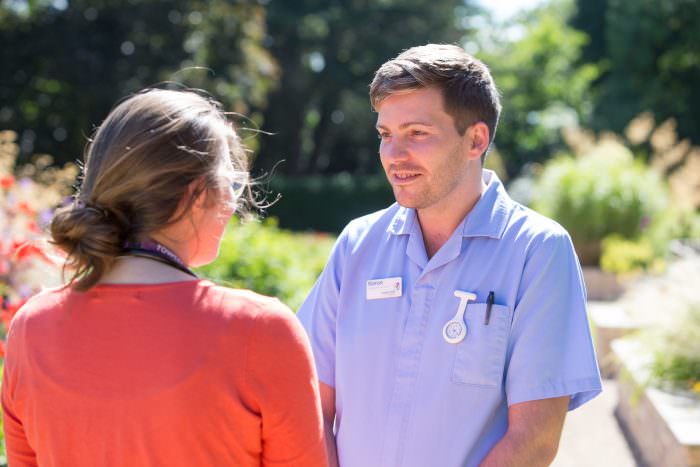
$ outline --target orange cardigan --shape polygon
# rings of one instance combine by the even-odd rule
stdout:
[[[294,314],[278,301],[246,291],[226,289],[202,280],[146,285],[99,285],[84,294],[65,288],[48,290],[31,299],[16,315],[9,331],[2,389],[2,407],[9,465],[13,467],[36,466],[48,467],[143,466],[323,466],[327,464],[317,380],[308,341]]]

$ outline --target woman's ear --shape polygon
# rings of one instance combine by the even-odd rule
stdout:
[[[187,187],[178,205],[177,211],[174,217],[178,218],[183,215],[188,216],[187,210],[197,210],[201,209],[205,206],[207,198],[207,190],[201,177],[200,178],[193,180]]]
[[[193,208],[203,209],[206,206],[209,193],[207,188],[203,186],[201,182],[195,185],[196,181],[195,180],[188,188],[191,197],[199,189],[199,193],[196,197],[193,202]]]

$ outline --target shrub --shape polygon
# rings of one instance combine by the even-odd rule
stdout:
[[[656,256],[650,241],[645,236],[635,240],[626,239],[617,234],[613,234],[603,239],[602,244],[602,252],[600,262],[601,269],[617,274],[626,274],[642,272],[648,269],[656,267],[661,268],[660,260]]]
[[[658,214],[655,220],[643,233],[638,239],[627,239],[617,234],[613,234],[605,238],[602,242],[602,253],[600,264],[602,269],[617,274],[628,274],[649,271],[657,273],[666,268],[664,258],[668,257],[669,247],[672,240],[682,240],[696,242],[700,239],[700,214],[683,207],[670,206]]]
[[[265,295],[276,296],[296,311],[302,303],[324,266],[334,242],[334,238],[326,234],[295,233],[279,229],[275,219],[268,219],[263,222],[251,222],[245,223],[235,220],[229,225],[222,241],[220,254],[215,262],[199,269],[202,275],[222,285],[239,288],[246,288]]]
[[[533,207],[561,223],[570,232],[582,263],[589,265],[598,265],[600,257],[602,240],[610,234],[616,234],[626,239],[637,239],[667,205],[667,189],[656,172],[649,169],[640,161],[635,161],[630,151],[620,144],[608,141],[599,143],[587,155],[579,157],[557,157],[546,164],[536,185]]]
[[[651,383],[664,388],[691,390],[700,396],[700,307],[691,309],[683,319],[674,326],[657,334],[652,342],[654,350],[654,356],[651,368]]]

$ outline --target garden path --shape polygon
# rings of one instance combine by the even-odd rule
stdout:
[[[616,382],[612,380],[603,380],[603,393],[567,415],[558,453],[551,467],[635,467],[637,464],[614,415],[614,411],[618,396]]]

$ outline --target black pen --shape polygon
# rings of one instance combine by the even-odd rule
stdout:
[[[493,291],[490,291],[487,298],[486,312],[485,315],[484,325],[488,325],[490,320],[492,307],[494,303],[495,298],[494,293]]]

